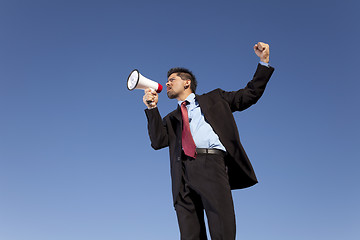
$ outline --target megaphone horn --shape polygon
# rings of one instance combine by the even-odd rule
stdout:
[[[130,91],[136,89],[144,89],[149,88],[153,89],[158,93],[160,93],[161,92],[163,88],[162,85],[154,81],[147,78],[140,74],[140,72],[136,69],[134,69],[130,74],[127,80],[127,87]]]

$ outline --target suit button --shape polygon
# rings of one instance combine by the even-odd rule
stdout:
[[[180,157],[177,157],[177,161],[180,161]]]

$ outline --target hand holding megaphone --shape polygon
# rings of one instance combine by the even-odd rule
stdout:
[[[158,95],[156,91],[150,88],[146,88],[148,89],[145,89],[145,93],[143,99],[144,104],[150,109],[153,108],[157,107],[158,99]]]

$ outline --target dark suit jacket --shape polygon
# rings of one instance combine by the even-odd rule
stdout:
[[[205,94],[196,96],[202,112],[206,120],[211,126],[228,152],[226,159],[228,170],[229,180],[231,189],[237,189],[249,187],[257,183],[257,178],[250,162],[240,142],[238,130],[232,112],[244,110],[257,102],[262,95],[269,80],[274,70],[272,67],[266,67],[259,64],[252,80],[248,83],[246,87],[237,91],[229,92],[217,89]],[[161,117],[157,108],[145,110],[148,121],[148,130],[152,147],[157,150],[165,147],[169,147],[173,199],[175,204],[180,187],[182,174],[181,156],[182,148],[181,138],[182,120],[180,106],[177,109],[170,113],[163,119]]]

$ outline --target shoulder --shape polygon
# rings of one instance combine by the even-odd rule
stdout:
[[[200,95],[196,95],[197,99],[207,100],[211,101],[209,100],[216,100],[214,99],[218,100],[219,98],[223,98],[223,95],[225,91],[219,88],[218,88],[216,89],[215,89],[211,91]]]
[[[225,91],[219,88],[216,89],[215,89],[211,91],[200,95],[196,95],[197,97],[204,98],[209,98],[219,96],[221,96],[221,93]]]

